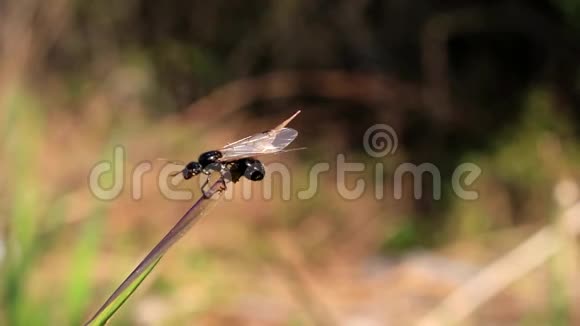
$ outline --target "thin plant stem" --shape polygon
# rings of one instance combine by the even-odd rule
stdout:
[[[225,188],[225,182],[221,177],[203,194],[165,236],[147,255],[112,294],[90,320],[85,323],[84,326],[104,325],[132,294],[153,269],[170,247],[178,241],[188,230],[197,221],[208,212],[210,207],[214,207],[210,203],[216,203],[219,196]]]

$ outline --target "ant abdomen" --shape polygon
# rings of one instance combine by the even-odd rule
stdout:
[[[249,158],[244,160],[243,164],[247,167],[246,168],[244,172],[244,176],[250,180],[255,181],[259,181],[263,179],[265,175],[265,169],[263,164],[259,161],[254,159]]]

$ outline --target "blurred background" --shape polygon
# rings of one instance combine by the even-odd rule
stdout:
[[[284,163],[291,170],[291,199],[281,198],[281,178],[272,172],[273,198],[265,200],[259,182],[251,199],[242,198],[239,191],[247,182],[235,185],[233,199],[221,202],[174,247],[112,320],[111,325],[380,325],[567,325],[580,324],[578,256],[576,250],[580,114],[580,2],[572,0],[530,1],[252,1],[157,1],[9,0],[0,2],[0,171],[0,325],[79,325],[88,318],[189,207],[193,200],[169,200],[159,190],[158,172],[168,163],[156,159],[195,160],[199,153],[276,125],[300,108],[303,112],[290,125],[301,132],[293,146],[308,149],[265,158],[264,162]],[[89,188],[89,173],[98,163],[111,161],[118,145],[124,150],[122,173],[105,173],[99,180],[104,188],[123,180],[121,192],[111,200],[98,200]],[[440,188],[427,173],[421,180],[424,195],[415,200],[413,178],[403,177],[403,198],[395,199],[395,170],[403,163],[421,164],[434,163],[441,175]],[[365,153],[362,136],[374,124],[388,124],[397,134],[398,148],[378,159]],[[353,190],[356,180],[365,180],[368,186],[359,198],[345,199],[338,190],[336,166],[339,153],[349,162],[364,163],[365,171],[348,173],[345,184]],[[477,200],[463,200],[453,190],[453,172],[463,162],[475,163],[483,172],[467,189],[479,192]],[[315,196],[301,200],[296,193],[308,187],[311,167],[327,161],[331,169],[319,175]],[[142,194],[136,198],[131,173],[142,162],[150,162],[153,169],[142,177]],[[177,185],[199,195],[196,182]],[[375,185],[380,179],[383,196],[377,200]]]

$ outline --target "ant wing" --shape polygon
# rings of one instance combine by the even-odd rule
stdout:
[[[227,145],[219,150],[222,154],[220,161],[231,161],[239,159],[261,155],[272,154],[282,151],[297,137],[298,133],[296,130],[289,128],[280,128],[256,134]]]

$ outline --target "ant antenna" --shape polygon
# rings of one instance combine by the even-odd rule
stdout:
[[[183,163],[179,161],[166,159],[167,158],[157,158],[158,161],[163,161],[171,164],[178,165],[183,165]]]
[[[179,175],[182,174],[182,171],[176,171],[178,172],[174,172],[168,175],[171,177],[174,177]]]

